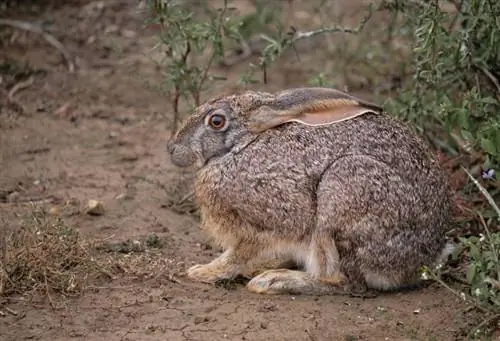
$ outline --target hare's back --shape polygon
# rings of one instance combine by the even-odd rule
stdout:
[[[260,140],[263,153],[274,160],[291,161],[287,159],[295,159],[295,164],[305,161],[310,168],[311,164],[326,167],[337,159],[349,155],[364,155],[369,156],[403,173],[429,173],[443,174],[429,145],[407,124],[387,114],[369,114],[335,124],[322,126],[309,126],[298,123],[292,123],[281,126],[276,129],[265,132]]]
[[[436,196],[440,197],[449,196],[449,189],[445,173],[435,157],[434,153],[426,141],[422,138],[407,124],[395,118],[385,114],[378,115],[367,115],[329,126],[315,127],[293,124],[281,127],[278,131],[270,133],[269,150],[275,149],[282,152],[269,158],[290,164],[295,160],[295,168],[304,170],[310,177],[318,179],[330,168],[334,168],[340,165],[352,175],[359,173],[361,170],[367,174],[377,174],[386,180],[384,185],[398,187],[404,183],[405,187],[411,190],[415,200],[425,200]],[[350,162],[350,157],[364,157],[364,160],[372,160],[376,163],[369,162],[364,166],[359,161],[355,164]]]
[[[332,126],[328,128],[329,139],[331,148],[338,149],[341,153],[348,152],[364,155],[368,155],[384,163],[401,172],[406,173],[437,171],[437,173],[441,173],[433,152],[427,143],[412,127],[398,119],[385,114],[378,115],[367,115],[350,121],[346,121],[336,126]]]

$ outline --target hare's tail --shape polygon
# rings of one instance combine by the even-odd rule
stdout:
[[[448,258],[454,251],[457,247],[457,245],[453,243],[448,241],[443,248],[435,263],[435,266],[440,267],[446,263],[448,259]]]

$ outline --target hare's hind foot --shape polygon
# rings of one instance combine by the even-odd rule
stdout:
[[[347,282],[345,278],[340,275],[329,278],[315,278],[306,272],[286,269],[267,270],[255,277],[247,284],[247,289],[252,292],[264,294],[285,294],[308,295],[348,295],[368,297],[372,295],[363,288],[355,288]]]
[[[187,270],[187,277],[194,281],[206,283],[215,283],[221,280],[228,280],[233,279],[241,275],[244,277],[251,278],[264,272],[270,269],[274,269],[286,267],[293,267],[295,263],[285,258],[262,258],[256,261],[247,261],[249,252],[243,253],[239,250],[229,249],[211,262],[207,264],[202,264],[195,265]]]

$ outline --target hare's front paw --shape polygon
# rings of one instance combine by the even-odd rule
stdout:
[[[201,265],[200,264],[193,266],[187,270],[187,277],[194,281],[206,283],[214,283],[222,279],[229,279],[234,277],[234,271],[230,267],[219,264],[215,265],[211,263],[207,264]]]

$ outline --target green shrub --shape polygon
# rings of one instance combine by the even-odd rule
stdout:
[[[412,122],[423,131],[431,131],[435,134],[443,132],[447,134],[447,141],[455,150],[464,152],[463,145],[487,153],[486,167],[500,164],[500,83],[500,2],[485,0],[464,0],[456,11],[449,13],[440,8],[438,1],[419,2],[413,1],[405,2],[397,1],[392,11],[402,14],[404,21],[404,27],[409,28],[414,34],[409,65],[413,77],[406,79],[401,94],[387,103],[392,112],[397,113]]]

